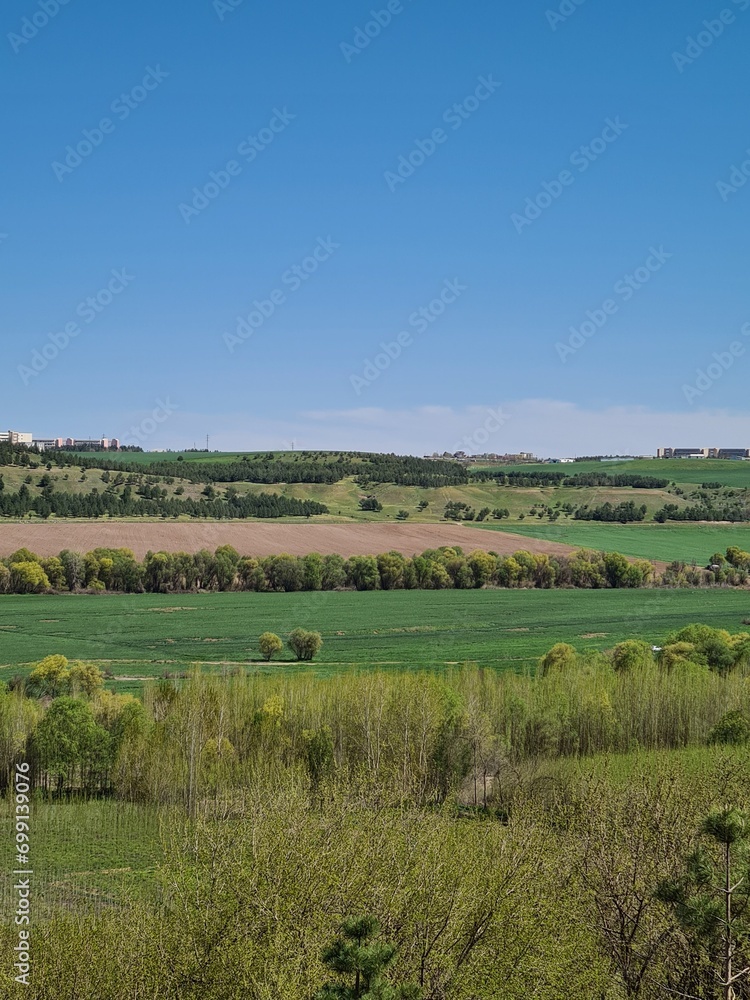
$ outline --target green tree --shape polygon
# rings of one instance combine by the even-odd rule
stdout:
[[[26,561],[28,562],[11,562],[10,571],[10,589],[16,593],[41,593],[50,589],[50,582],[42,566],[37,562]]]
[[[266,661],[269,661],[283,649],[283,643],[279,636],[274,633],[268,632],[264,632],[259,638],[258,642],[260,653]]]
[[[378,512],[382,511],[383,507],[382,503],[374,496],[369,496],[359,499],[359,506],[362,511],[369,511]]]
[[[707,741],[712,744],[729,745],[744,745],[750,742],[750,721],[744,712],[738,710],[726,713],[712,728]]]
[[[104,688],[104,674],[95,664],[81,661],[76,661],[70,666],[69,677],[70,690],[74,697],[84,694],[87,698],[92,698]]]
[[[701,824],[700,833],[710,842],[708,847],[703,843],[686,859],[685,874],[679,878],[663,882],[658,886],[657,897],[671,908],[679,925],[696,950],[706,958],[708,969],[704,977],[707,990],[718,981],[724,1000],[736,999],[735,983],[746,980],[749,972],[747,945],[750,929],[748,910],[750,902],[750,854],[747,847],[750,834],[750,817],[731,805],[708,814]],[[741,960],[737,972],[736,958]]]
[[[636,669],[651,666],[654,662],[654,656],[651,646],[642,640],[626,640],[616,645],[612,653],[612,660],[614,669],[619,672],[626,672]]]
[[[396,957],[396,950],[393,945],[373,940],[379,933],[379,923],[372,915],[346,919],[340,929],[340,934],[323,953],[322,958],[325,965],[339,977],[344,977],[350,981],[347,985],[338,982],[327,984],[315,994],[315,1000],[418,1000],[421,991],[414,985],[393,986],[384,979],[386,971]]]
[[[539,676],[544,677],[552,673],[565,672],[575,668],[577,664],[578,655],[574,647],[566,643],[557,643],[540,659],[538,670]]]
[[[49,696],[54,698],[68,691],[70,682],[70,670],[68,658],[61,655],[49,655],[39,662],[32,671],[27,681],[27,690],[31,696]]]
[[[56,781],[58,791],[62,791],[65,783],[71,788],[75,787],[77,782],[86,790],[91,790],[100,784],[110,762],[111,739],[107,731],[96,723],[90,705],[69,697],[60,697],[53,702],[40,723],[34,736],[34,745],[41,769]]]
[[[303,558],[303,589],[307,591],[317,591],[322,589],[323,585],[324,568],[323,557],[318,553],[310,553]]]
[[[290,633],[288,640],[289,647],[295,655],[298,661],[311,661],[318,652],[322,646],[323,641],[320,632],[310,631],[297,628]]]

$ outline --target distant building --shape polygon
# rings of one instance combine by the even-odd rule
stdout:
[[[746,448],[657,448],[657,458],[696,459],[714,458],[739,460],[750,459],[750,449]]]
[[[59,449],[64,448],[64,439],[60,438],[54,439],[35,439],[32,444],[40,451]]]
[[[6,432],[0,432],[0,443],[3,443],[15,445],[32,445],[33,437],[32,433],[9,430]]]
[[[76,439],[70,438],[36,439],[32,442],[40,451],[51,450],[92,450],[97,451],[120,450],[120,440],[116,438],[109,439],[105,438],[97,439]]]

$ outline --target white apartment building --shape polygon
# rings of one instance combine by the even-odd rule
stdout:
[[[21,432],[10,430],[6,432],[0,432],[0,443],[3,443],[17,445],[26,445],[31,446],[33,441],[33,435],[29,432]]]

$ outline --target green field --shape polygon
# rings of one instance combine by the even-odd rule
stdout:
[[[162,856],[160,837],[160,813],[157,809],[113,801],[70,802],[66,803],[37,801],[33,807],[35,898],[36,917],[41,918],[63,910],[99,908],[122,904],[126,900],[156,898],[157,889],[155,869]],[[14,876],[7,865],[0,875],[0,900],[6,913],[12,912]],[[0,799],[0,820],[9,830],[13,821],[10,802]]]
[[[671,630],[696,620],[737,632],[750,614],[750,592],[718,590],[550,591],[525,590],[346,592],[295,594],[241,594],[102,596],[3,596],[0,601],[0,676],[10,677],[18,667],[54,653],[101,663],[132,690],[137,689],[135,678],[186,669],[192,662],[215,666],[257,661],[257,636],[268,629],[284,637],[296,626],[319,629],[325,644],[313,668],[329,673],[354,665],[417,668],[472,661],[488,667],[522,667],[530,665],[556,641],[569,641],[580,649],[607,648],[627,638],[640,637],[657,643]],[[263,669],[298,669],[284,662]]]
[[[579,462],[567,464],[531,464],[497,467],[504,471],[556,471],[571,475],[587,472],[602,472],[610,475],[623,474],[643,474],[671,480],[678,484],[697,484],[713,481],[736,487],[750,487],[750,461],[738,461],[709,459],[693,460],[671,459],[637,459],[629,461]],[[489,465],[477,468],[497,468]]]
[[[485,523],[475,526],[481,530],[504,530],[534,538],[547,540],[590,549],[620,552],[628,556],[668,562],[679,560],[705,565],[712,554],[725,551],[728,546],[735,545],[750,551],[750,525],[716,525],[686,522],[625,524],[591,522],[570,520],[562,523],[528,520],[521,524],[504,521],[499,524]]]

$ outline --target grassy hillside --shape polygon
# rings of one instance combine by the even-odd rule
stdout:
[[[210,488],[221,504],[230,490],[242,495],[268,493],[324,504],[330,513],[316,516],[316,521],[395,523],[398,515],[404,511],[411,522],[436,523],[444,519],[446,503],[464,503],[475,510],[505,508],[510,514],[500,522],[488,516],[481,526],[593,548],[619,549],[630,555],[668,561],[679,559],[703,563],[711,553],[735,543],[748,548],[748,526],[675,522],[659,525],[650,523],[656,511],[670,503],[680,508],[701,503],[701,495],[719,503],[746,503],[750,492],[750,462],[637,460],[629,462],[584,462],[567,465],[529,465],[501,468],[573,475],[589,472],[639,474],[667,479],[678,484],[662,489],[598,486],[571,487],[499,486],[494,481],[445,486],[396,485],[392,482],[359,485],[350,466],[367,462],[367,456],[348,452],[300,452],[262,453],[171,452],[165,453],[107,453],[100,461],[135,462],[139,470],[131,473],[97,468],[59,467],[53,455],[31,457],[36,468],[10,464],[0,468],[7,496],[26,486],[34,498],[41,496],[45,485],[56,493],[84,494],[113,491],[120,497],[128,486],[135,493],[143,487],[155,486],[165,495],[165,502],[205,499],[206,485],[177,474],[192,468],[194,479],[197,466],[211,462],[215,479],[217,466],[227,465],[227,480],[241,468],[237,481],[212,481]],[[283,476],[286,468],[338,464],[337,470],[329,470],[329,479],[347,467],[350,474],[333,483],[243,481],[244,469],[252,476],[253,461],[265,466],[272,458]],[[615,505],[624,501],[646,506],[646,524],[627,524],[575,521],[569,511],[583,505],[593,508],[608,502]],[[381,512],[362,511],[358,504],[365,495],[374,495],[383,506]],[[701,492],[702,483],[726,484],[721,488]],[[174,513],[183,521],[190,516],[173,503]],[[162,475],[149,474],[149,467],[160,462]],[[88,460],[98,460],[98,455],[84,454]]]
[[[361,593],[253,594],[17,597],[0,597],[0,678],[7,679],[17,667],[53,653],[100,662],[119,677],[159,676],[166,667],[179,672],[193,663],[211,664],[214,668],[257,660],[257,636],[268,629],[284,637],[297,625],[322,631],[324,647],[312,669],[329,672],[356,666],[432,667],[469,661],[496,668],[526,668],[557,641],[567,641],[579,648],[605,649],[626,638],[639,637],[657,643],[670,631],[696,620],[740,632],[743,618],[750,617],[750,593],[715,590],[590,591],[400,591]],[[311,669],[283,661],[260,669],[283,670]],[[122,683],[133,690],[133,680]]]
[[[136,452],[109,452],[102,453],[109,460],[116,460],[146,465],[163,462],[174,462],[180,460],[187,462],[208,463],[234,463],[246,457],[251,460],[257,457],[267,458],[273,454],[277,460],[291,462],[306,460],[328,465],[340,458],[356,459],[357,453],[347,452],[297,451],[259,452],[255,451],[233,452],[200,451]],[[86,458],[96,457],[97,452],[69,452],[79,457]]]
[[[465,502],[477,509],[503,507],[509,510],[511,519],[502,521],[507,530],[513,530],[521,514],[528,518],[535,505],[564,503],[597,505],[608,501],[614,503],[627,499],[647,506],[649,515],[669,501],[684,506],[688,501],[663,490],[614,489],[610,487],[539,487],[517,488],[501,487],[492,482],[433,488],[376,484],[364,489],[356,484],[352,476],[332,484],[303,483],[275,484],[241,482],[213,484],[218,494],[231,487],[241,494],[275,493],[290,497],[313,500],[327,505],[330,512],[325,519],[365,521],[393,521],[400,510],[407,510],[411,521],[436,522],[442,519],[446,503],[453,501]],[[49,471],[44,465],[31,469],[19,466],[4,466],[0,469],[7,491],[15,492],[25,483],[33,493],[40,491],[43,478],[48,476],[55,491],[85,494],[95,488],[103,493],[117,474],[94,468],[83,470],[76,468],[61,469],[54,465]],[[176,477],[154,477],[170,497],[200,499],[204,485]],[[383,505],[383,512],[364,512],[359,509],[359,499],[366,494],[373,494]],[[427,501],[428,507],[422,511],[418,510],[419,501]],[[145,463],[143,476],[148,474]],[[125,474],[126,481],[133,475]]]

